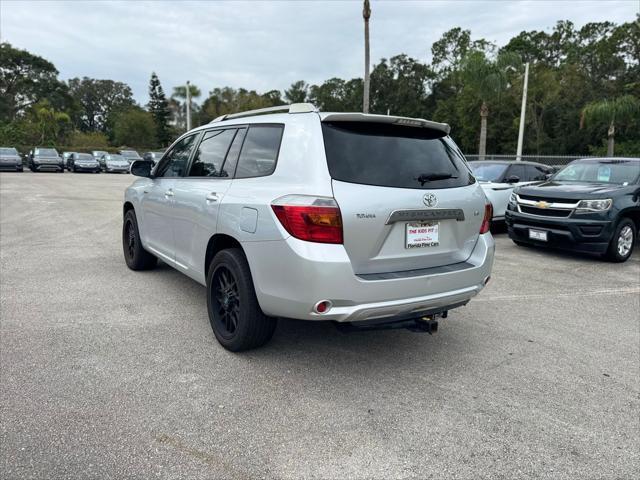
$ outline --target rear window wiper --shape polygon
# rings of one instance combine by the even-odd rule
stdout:
[[[430,174],[422,174],[418,177],[414,179],[421,183],[421,186],[424,186],[425,183],[433,181],[449,179],[454,179],[459,178],[449,173],[432,173]]]

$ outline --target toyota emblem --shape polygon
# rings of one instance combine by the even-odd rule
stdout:
[[[434,207],[438,204],[438,200],[435,194],[431,193],[424,195],[423,200],[424,205],[428,207]]]

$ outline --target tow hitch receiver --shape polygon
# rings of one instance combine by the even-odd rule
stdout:
[[[425,332],[431,334],[437,332],[438,326],[438,318],[447,318],[448,311],[441,311],[436,313],[424,314],[418,317],[412,317],[396,318],[392,320],[380,321],[381,320],[352,323],[344,323],[336,322],[335,324],[337,329],[346,333],[358,331],[384,330],[395,329],[407,329],[414,332]]]

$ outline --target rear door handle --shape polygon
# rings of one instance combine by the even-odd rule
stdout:
[[[219,198],[216,192],[212,192],[208,194],[205,196],[207,202],[216,202],[220,199]]]
[[[174,195],[174,193],[172,189],[167,189],[169,190],[165,191],[164,195],[167,197],[173,197]]]

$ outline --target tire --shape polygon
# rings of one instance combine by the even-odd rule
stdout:
[[[617,263],[625,262],[632,254],[636,240],[636,236],[638,231],[633,221],[628,218],[622,218],[618,223],[611,238],[607,252],[604,256],[606,260]]]
[[[134,210],[130,210],[125,213],[123,224],[122,236],[123,246],[123,251],[126,264],[130,269],[135,271],[152,269],[157,265],[157,258],[153,255],[145,250],[142,245],[140,239],[136,216]]]
[[[265,344],[272,338],[278,319],[264,315],[259,305],[255,292],[249,266],[243,251],[238,248],[230,248],[217,253],[211,261],[207,277],[207,305],[209,319],[214,333],[218,341],[225,349],[235,352],[256,348]]]

